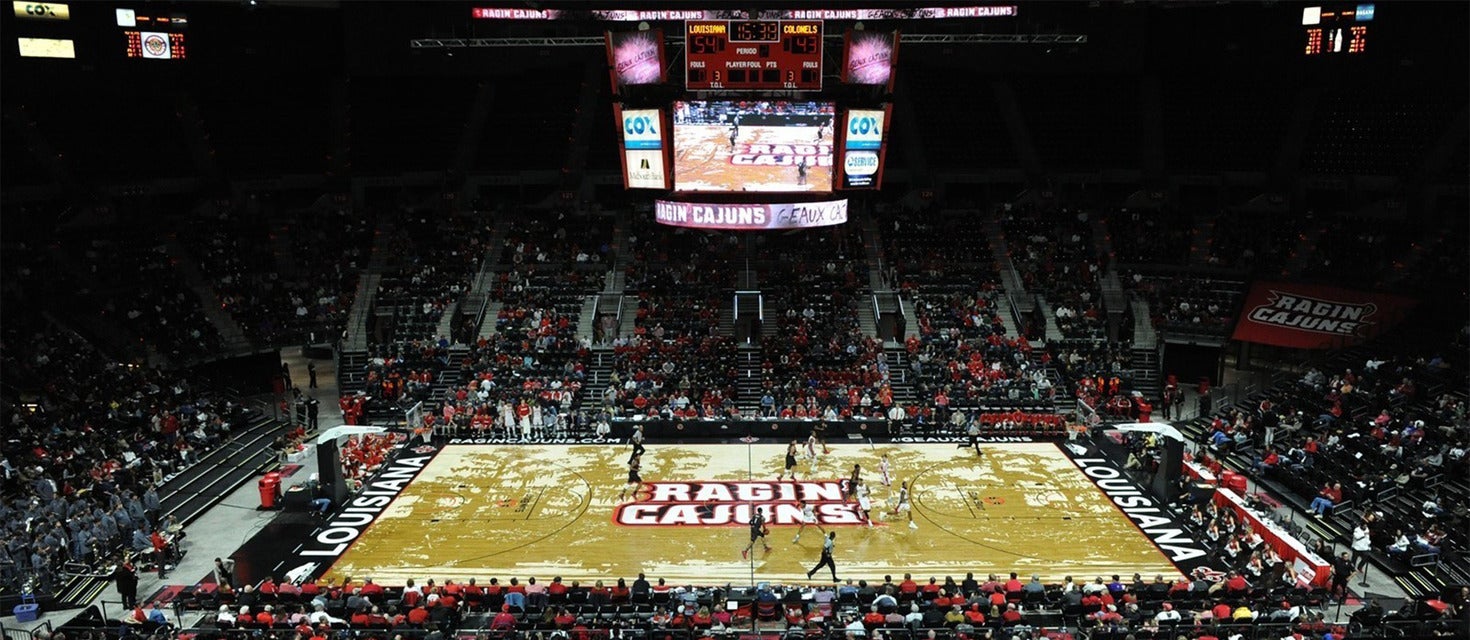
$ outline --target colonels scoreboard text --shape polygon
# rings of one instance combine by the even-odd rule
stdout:
[[[816,20],[753,20],[749,21],[691,20],[685,23],[686,61],[686,89],[691,90],[820,90],[822,86],[822,62],[823,24]]]

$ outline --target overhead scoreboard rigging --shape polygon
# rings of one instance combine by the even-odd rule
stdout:
[[[689,20],[685,24],[686,89],[691,90],[744,90],[755,91],[788,90],[820,91],[822,87],[823,22],[819,20]]]

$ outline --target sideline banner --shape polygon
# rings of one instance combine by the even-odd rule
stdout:
[[[1334,287],[1257,281],[1245,300],[1232,339],[1240,341],[1302,349],[1334,349],[1352,345],[1377,335],[1400,321],[1417,304],[1416,300],[1396,295],[1372,293]]]
[[[706,229],[733,230],[780,230],[810,228],[842,224],[847,222],[848,210],[848,199],[827,201],[768,204],[730,203],[702,203],[656,200],[655,205],[656,222],[666,225]]]

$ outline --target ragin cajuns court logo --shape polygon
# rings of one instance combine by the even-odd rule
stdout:
[[[1273,289],[1268,302],[1257,306],[1248,313],[1249,320],[1259,323],[1274,326],[1342,336],[1359,336],[1362,329],[1374,323],[1366,320],[1378,310],[1374,303],[1346,303],[1281,292]]]
[[[815,144],[737,144],[735,152],[730,155],[728,161],[733,165],[768,166],[796,166],[803,163],[809,167],[829,167],[833,164],[832,147],[828,144]]]
[[[618,505],[613,522],[627,526],[745,526],[750,523],[753,508],[762,510],[769,525],[801,525],[802,515],[798,500],[813,505],[817,521],[824,525],[860,525],[862,521],[857,504],[844,501],[846,481],[713,481],[645,483],[633,501]]]

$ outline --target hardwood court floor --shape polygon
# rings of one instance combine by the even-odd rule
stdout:
[[[823,157],[829,166],[833,159],[831,126],[820,142],[815,141],[816,127],[742,126],[732,154],[728,127],[708,125],[684,125],[676,128],[675,143],[675,189],[683,191],[729,191],[830,192],[833,186],[832,167],[818,165]],[[800,184],[794,153],[806,157],[809,165],[806,184]],[[735,164],[731,155],[738,155],[744,162],[780,164]]]
[[[717,584],[757,581],[804,582],[821,549],[821,534],[811,528],[794,544],[796,525],[772,525],[769,554],[756,547],[752,563],[740,558],[750,530],[744,525],[626,526],[615,521],[626,474],[627,446],[560,446],[450,445],[442,451],[328,571],[327,579],[372,577],[382,583],[401,584],[403,580],[530,577],[584,581],[635,577],[641,571],[674,583]],[[952,444],[832,445],[832,453],[799,465],[801,480],[845,479],[856,462],[873,488],[874,514],[881,526],[839,525],[835,557],[839,577],[869,579],[912,571],[917,579],[1015,571],[1056,582],[1068,574],[1083,579],[1112,574],[1179,575],[1167,558],[1051,443],[988,445],[983,459]],[[762,481],[750,486],[770,486],[784,465],[784,444],[714,445],[650,445],[642,461],[645,482]],[[896,492],[899,480],[913,484],[915,530],[885,511],[890,492],[878,482],[879,456],[889,454]]]

